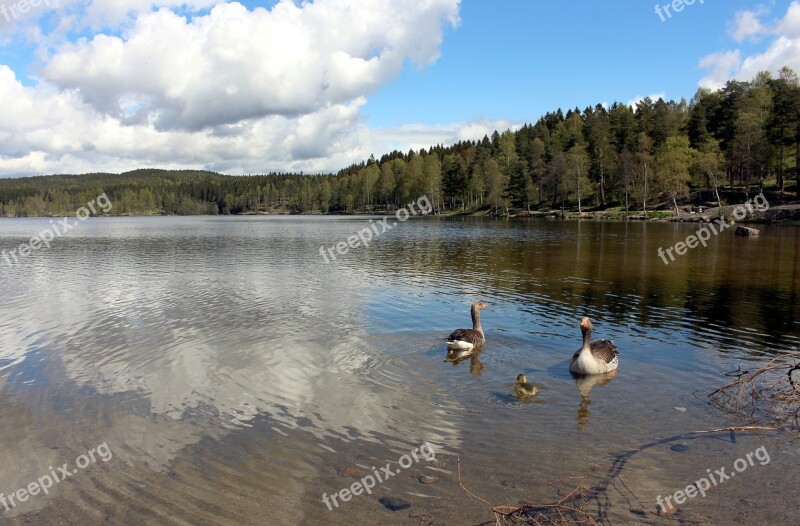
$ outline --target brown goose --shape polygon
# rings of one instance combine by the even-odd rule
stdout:
[[[447,339],[447,343],[448,349],[455,350],[471,350],[482,345],[485,341],[484,333],[480,321],[480,312],[490,306],[484,302],[477,302],[471,305],[471,313],[473,325],[473,329],[456,329]]]
[[[572,357],[569,367],[572,372],[584,375],[608,373],[617,369],[619,362],[618,357],[619,353],[615,344],[609,340],[603,340],[591,341],[592,323],[588,317],[583,317],[581,324],[581,330],[583,334],[583,345]]]

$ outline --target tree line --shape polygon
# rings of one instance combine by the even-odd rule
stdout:
[[[441,211],[488,208],[500,215],[515,209],[575,209],[616,207],[646,211],[665,204],[675,207],[697,189],[721,205],[725,192],[739,191],[749,195],[769,184],[780,194],[800,189],[800,83],[795,72],[784,67],[776,77],[764,71],[748,82],[731,80],[720,90],[699,89],[690,102],[645,98],[633,106],[619,103],[549,113],[515,131],[497,132],[478,141],[461,141],[451,146],[436,145],[419,151],[393,152],[348,167],[335,174],[280,174],[226,176],[209,171],[144,169],[118,174],[61,175],[0,180],[0,217],[52,216],[69,214],[104,191],[114,204],[112,213],[138,215],[173,214],[178,215],[268,213],[351,213],[393,210],[424,195]]]

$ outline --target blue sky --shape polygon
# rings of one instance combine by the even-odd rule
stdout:
[[[0,127],[0,176],[97,171],[119,172],[139,167],[204,168],[234,174],[276,171],[330,171],[390,151],[446,144],[535,121],[545,112],[617,101],[629,104],[642,97],[691,98],[700,85],[715,89],[731,78],[747,80],[760,70],[776,71],[785,64],[800,71],[800,1],[697,0],[662,22],[652,1],[580,2],[445,0],[337,0],[246,2],[207,0],[51,0],[12,20],[2,14],[20,0],[0,0],[0,96],[5,102]]]
[[[749,54],[762,47],[764,43],[734,43],[728,33],[729,25],[738,11],[757,8],[763,3],[741,0],[708,0],[703,4],[696,3],[662,22],[654,8],[655,2],[627,1],[601,2],[550,2],[518,0],[495,2],[468,0],[461,5],[461,25],[446,32],[441,57],[434,66],[423,70],[408,64],[399,79],[370,98],[364,112],[374,126],[395,126],[411,121],[434,124],[482,117],[515,121],[530,121],[549,111],[616,101],[627,102],[639,96],[664,93],[669,99],[691,98],[705,73],[698,67],[701,57],[735,46]],[[783,16],[790,1],[779,1],[769,10],[775,16]]]

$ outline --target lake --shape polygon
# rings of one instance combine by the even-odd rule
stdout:
[[[758,238],[738,238],[728,230],[666,265],[657,253],[692,234],[699,225],[663,223],[560,222],[547,220],[411,219],[326,264],[319,247],[332,247],[368,225],[366,217],[157,217],[149,218],[90,218],[44,247],[10,265],[0,257],[0,491],[17,499],[0,507],[0,523],[77,524],[479,524],[494,520],[488,506],[460,489],[458,471],[466,488],[496,506],[557,501],[583,480],[604,479],[618,455],[677,434],[742,424],[708,403],[707,393],[731,380],[727,372],[755,367],[774,355],[800,347],[799,293],[800,227],[763,225]],[[665,443],[633,454],[594,506],[609,524],[677,523],[641,514],[688,484],[761,448],[770,455],[680,506],[682,516],[717,524],[796,524],[799,444],[791,434],[724,432]],[[595,338],[613,338],[621,352],[617,377],[595,383],[569,375],[568,360],[581,343],[580,317],[592,318]],[[488,343],[477,356],[447,361],[444,339],[453,329],[470,326],[469,305],[480,299],[491,305],[481,316]],[[51,225],[48,219],[0,220],[0,250],[10,251]],[[328,507],[322,500],[370,474],[377,477],[388,462],[393,475],[366,493]],[[511,395],[519,372],[541,388],[535,400],[519,401]],[[411,452],[429,443],[435,456],[412,458]]]

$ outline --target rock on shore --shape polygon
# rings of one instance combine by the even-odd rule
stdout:
[[[760,232],[758,229],[751,228],[742,226],[737,226],[735,231],[735,235],[740,236],[749,237],[754,236],[758,236]]]

